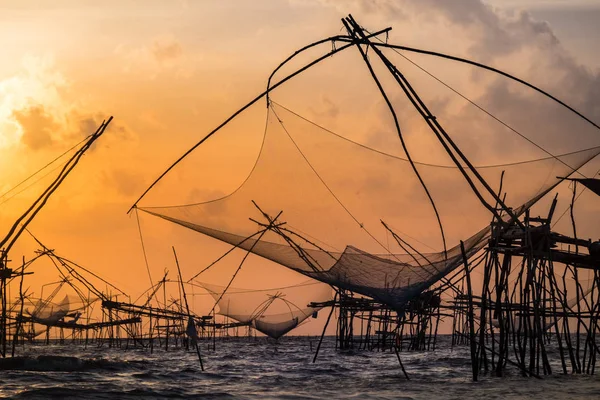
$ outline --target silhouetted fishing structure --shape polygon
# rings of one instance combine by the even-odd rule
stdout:
[[[559,357],[561,373],[594,373],[598,349],[596,338],[598,331],[599,278],[598,269],[600,261],[598,250],[600,243],[577,238],[575,222],[572,218],[574,237],[569,237],[553,232],[551,226],[557,203],[555,198],[546,217],[531,217],[527,211],[521,225],[514,224],[503,230],[498,220],[492,223],[492,234],[481,265],[484,275],[483,287],[480,295],[474,295],[468,281],[468,271],[477,266],[465,259],[465,277],[469,291],[456,298],[455,304],[458,317],[453,342],[470,343],[474,381],[482,371],[502,376],[509,365],[518,368],[524,376],[538,376],[552,373],[551,357]],[[591,276],[588,289],[583,287],[582,277],[587,271]],[[570,207],[572,217],[574,201]],[[573,190],[575,200],[576,185]]]
[[[66,263],[65,283],[75,279],[100,301],[104,320],[95,323],[53,322],[54,327],[98,332],[94,339],[109,346],[155,348],[195,348],[202,370],[201,348],[216,350],[216,340],[245,329],[248,336],[255,330],[276,339],[287,334],[321,310],[331,308],[313,357],[315,363],[329,324],[336,323],[336,348],[342,350],[388,351],[395,354],[406,379],[409,375],[400,358],[401,351],[434,351],[442,320],[452,320],[452,346],[469,346],[474,381],[484,373],[502,376],[512,367],[525,376],[537,377],[555,372],[552,357],[559,357],[561,372],[594,374],[600,313],[600,242],[578,239],[574,216],[575,187],[570,205],[573,237],[552,231],[558,200],[556,196],[545,217],[532,217],[533,208],[566,180],[576,180],[598,194],[598,180],[584,176],[580,169],[600,154],[597,137],[598,125],[548,92],[496,68],[455,56],[388,43],[389,28],[370,33],[349,16],[341,21],[347,33],[313,42],[290,55],[269,76],[266,90],[226,119],[183,154],[145,190],[129,211],[143,211],[230,245],[231,249],[185,281],[173,247],[178,274],[175,280],[167,279],[168,273],[135,301],[97,290]],[[288,81],[348,49],[355,49],[365,67],[366,74],[389,118],[386,134],[391,134],[399,148],[385,151],[339,134],[276,101],[274,96]],[[258,155],[247,177],[229,194],[203,202],[142,208],[138,203],[180,162],[263,98],[267,104],[264,134]],[[585,124],[593,145],[582,148],[549,147],[562,131],[560,126],[533,140],[405,56],[408,52],[438,58],[489,73],[538,96]],[[435,116],[406,72],[391,58],[395,55],[456,94],[483,117],[500,125],[499,132],[452,132],[446,129],[444,116]],[[309,284],[273,289],[236,289],[235,280],[251,253],[310,278]],[[244,255],[225,286],[196,280],[234,251]],[[474,163],[479,151],[478,140],[505,144],[510,161],[493,164]],[[190,305],[189,287],[202,287],[215,302],[208,315],[198,315]],[[276,80],[277,75],[314,49],[331,45],[331,49]],[[400,125],[408,112],[413,113],[414,130],[427,139],[417,148]],[[20,272],[4,272],[2,293],[6,293],[6,281],[25,273],[25,262]],[[422,161],[423,153],[438,151],[439,162]],[[6,348],[6,301],[3,295],[3,343]],[[179,295],[167,298],[167,284],[174,284]],[[302,295],[297,302],[289,300],[295,290]],[[483,275],[481,285],[473,279],[473,272]],[[591,276],[585,289],[582,270]],[[469,114],[468,121],[475,126],[480,120]],[[513,134],[510,141],[493,135]],[[469,134],[476,135],[475,145],[469,144]],[[3,254],[3,272],[10,244]],[[24,323],[22,307],[17,323]],[[40,254],[53,255],[45,246]]]
[[[584,293],[576,270],[581,267],[595,271],[599,263],[593,254],[583,255],[576,250],[584,246],[595,250],[595,244],[556,234],[549,229],[556,202],[547,218],[530,218],[531,207],[598,154],[598,146],[555,155],[401,54],[411,52],[435,57],[494,73],[562,106],[591,126],[597,135],[598,125],[556,97],[527,82],[498,69],[477,62],[440,53],[387,43],[388,28],[371,34],[349,16],[342,21],[347,34],[325,38],[301,48],[281,63],[269,77],[267,89],[195,144],[161,174],[130,208],[138,209],[209,236],[275,262],[334,288],[335,300],[309,303],[313,307],[331,307],[337,310],[336,344],[339,349],[415,350],[434,349],[440,319],[453,316],[453,343],[471,345],[474,379],[481,367],[500,375],[509,362],[531,375],[551,372],[544,349],[553,329],[559,346],[572,341],[569,323],[576,319],[577,345],[583,340],[584,356],[569,353],[575,371],[592,373],[596,353],[595,332],[598,300],[595,280],[589,293]],[[387,154],[342,137],[271,99],[274,91],[306,70],[351,47],[358,51],[385,105],[402,148],[402,157]],[[146,194],[186,157],[262,98],[266,98],[268,109],[266,130],[259,156],[249,176],[229,195],[204,203],[163,207],[137,207]],[[477,167],[435,115],[406,76],[384,52],[394,51],[517,136],[543,157],[519,162]],[[339,185],[333,168],[349,167],[349,174],[371,169],[374,164],[414,182],[411,195],[420,189],[419,204],[429,204],[429,210],[412,208],[413,213],[438,226],[443,252],[427,253],[417,250],[411,237],[393,228],[398,222],[383,215],[375,215],[396,244],[397,252],[377,238],[373,226],[367,224],[357,202]],[[451,166],[424,164],[413,157],[400,126],[401,118],[389,87],[392,81],[404,96],[407,102],[442,149]],[[364,251],[346,241],[344,250],[335,250],[326,244],[336,237],[326,223],[339,224],[333,213],[335,206],[357,231],[354,239],[344,232],[352,241],[366,235],[379,247],[379,252]],[[449,233],[443,221],[458,208],[465,211],[479,209],[493,221],[469,237]],[[431,181],[430,170],[445,176],[470,200],[447,205],[440,200],[441,193]],[[274,76],[301,54],[324,44],[332,44],[331,50],[276,81]],[[299,219],[297,209],[311,210],[306,204],[332,205],[316,231]],[[566,272],[557,276],[554,264],[564,264],[576,283],[577,310],[568,307]],[[470,274],[475,267],[484,271],[483,293],[477,297]],[[208,207],[222,204],[231,214],[209,219]],[[311,180],[313,186],[296,190],[284,178],[293,172],[297,188]],[[330,161],[343,151],[356,166]],[[403,204],[392,184],[402,185],[400,181],[391,181],[389,195]],[[268,180],[280,195],[271,195],[262,185]],[[517,350],[518,360],[508,360],[509,344]],[[575,246],[575,252],[554,249],[558,245]],[[279,151],[276,162],[268,157]],[[583,311],[579,303],[584,300],[588,303]],[[548,178],[548,171],[561,176]],[[315,140],[309,133],[321,134]],[[328,160],[314,150],[327,154]],[[455,298],[450,304],[442,299]],[[416,221],[407,214],[406,221]],[[293,134],[302,129],[303,136]]]
[[[14,223],[0,242],[0,296],[2,300],[2,311],[0,321],[0,352],[3,358],[7,356],[7,347],[10,339],[9,329],[14,328],[14,334],[12,350],[14,356],[14,344],[21,335],[26,322],[41,322],[45,319],[33,315],[25,320],[23,313],[25,295],[23,291],[23,281],[27,269],[35,259],[51,253],[47,251],[42,252],[32,260],[26,262],[24,258],[21,266],[14,269],[8,266],[10,261],[9,256],[10,251],[16,242],[25,231],[30,223],[43,208],[49,199],[76,166],[82,157],[103,134],[112,120],[112,116],[100,125],[96,131],[85,139],[79,147],[65,164],[51,183],[33,203]],[[8,296],[8,283],[19,277],[19,297],[20,305],[16,316],[9,312]],[[40,306],[44,308],[43,299]],[[8,318],[13,319],[11,323]]]

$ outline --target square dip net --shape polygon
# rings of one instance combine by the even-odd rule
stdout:
[[[464,97],[451,101],[448,93],[438,97],[426,96],[440,121],[472,166],[453,159],[392,78],[374,66],[402,128],[398,133],[392,116],[373,84],[362,85],[368,78],[363,65],[355,69],[359,55],[347,53],[328,59],[324,72],[308,72],[285,88],[277,89],[277,99],[269,98],[267,110],[252,106],[247,112],[263,116],[259,150],[253,163],[242,166],[234,156],[249,148],[250,123],[242,117],[222,128],[219,138],[198,149],[186,163],[189,180],[176,179],[169,192],[203,193],[206,200],[180,205],[159,207],[139,206],[140,210],[250,252],[333,287],[358,293],[400,310],[413,298],[462,265],[461,240],[469,258],[487,245],[493,213],[505,222],[520,216],[567,177],[573,174],[600,153],[598,130],[526,88],[496,77],[482,76],[470,96],[486,107],[486,113]],[[392,58],[418,88],[431,92],[433,74]],[[317,93],[336,86],[339,91],[328,91],[326,101],[296,95],[301,88]],[[208,190],[226,179],[237,181],[228,191]],[[331,105],[328,113],[315,112],[313,105]],[[525,135],[493,116],[492,112],[518,127]],[[548,116],[532,124],[531,117]],[[470,80],[473,71],[460,75]],[[435,74],[442,77],[444,65]],[[499,102],[499,87],[505,95]],[[504,100],[512,96],[519,101]]]

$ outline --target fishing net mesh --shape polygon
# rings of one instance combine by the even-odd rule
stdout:
[[[273,289],[257,290],[230,288],[226,291],[226,287],[204,283],[200,283],[211,295],[217,303],[219,314],[226,316],[241,322],[250,324],[259,331],[275,339],[279,338],[296,327],[320,309],[319,307],[308,307],[309,302],[322,302],[331,300],[332,289],[327,285],[313,281],[289,287]]]
[[[47,299],[26,299],[25,302],[26,312],[34,318],[40,320],[44,320],[50,322],[54,322],[66,316],[70,315],[74,316],[76,313],[84,311],[89,305],[97,300],[97,298],[92,298],[83,300],[79,297],[75,295],[70,295],[68,294],[51,300]]]
[[[355,97],[357,104],[349,104],[345,87],[333,101],[342,111],[331,112],[328,120],[308,106],[299,113],[278,99],[297,105],[301,102],[288,92],[282,92],[268,107],[260,149],[254,165],[237,168],[234,164],[218,164],[215,154],[225,156],[243,143],[246,130],[243,119],[226,127],[220,137],[196,154],[197,159],[215,160],[220,167],[204,173],[204,168],[196,168],[194,179],[185,189],[193,192],[220,180],[237,169],[238,185],[223,196],[216,192],[206,201],[168,207],[139,207],[144,211],[248,251],[320,281],[370,297],[397,308],[458,267],[463,260],[459,245],[462,239],[468,257],[486,246],[492,214],[482,203],[482,198],[491,208],[499,208],[495,198],[475,177],[474,171],[465,167],[465,174],[472,179],[480,198],[408,101],[395,86],[389,93],[401,122],[403,138],[415,165],[409,162],[407,153],[400,143],[392,118],[381,100],[373,100],[374,91]],[[484,125],[487,116],[464,105],[445,108],[437,114],[447,122],[446,129],[489,185],[517,215],[539,200],[567,176],[596,156],[599,151],[597,139],[574,141],[564,134],[569,125],[552,121],[548,127],[536,126],[531,135],[543,148],[497,124],[489,128]],[[348,124],[331,130],[315,120],[332,121],[346,116],[360,130],[361,121],[355,117],[369,102],[377,104],[373,127],[368,135],[354,133]],[[517,116],[524,105],[518,102],[510,111]],[[301,82],[292,84],[291,89],[296,90]],[[528,97],[509,88],[523,99]],[[393,87],[388,78],[383,84]]]

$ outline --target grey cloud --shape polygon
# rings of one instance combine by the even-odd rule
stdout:
[[[388,10],[400,10],[414,17],[412,23],[418,25],[426,21],[440,18],[446,21],[445,28],[467,37],[473,42],[465,54],[456,54],[498,67],[533,83],[573,106],[594,121],[600,124],[600,74],[581,66],[561,44],[547,22],[535,20],[529,13],[522,11],[505,12],[497,10],[479,0],[449,0],[395,1],[378,1],[380,15],[390,18],[396,16]],[[534,140],[552,145],[570,135],[570,145],[590,146],[599,144],[597,131],[565,109],[552,104],[528,89],[524,90],[500,77],[481,81],[479,72],[471,76],[472,82],[480,83],[486,92],[473,100],[480,101],[493,113],[518,126],[519,130]],[[465,109],[465,121],[458,126],[467,130],[472,125],[473,112]],[[498,149],[498,143],[494,143],[490,150]],[[503,133],[502,137],[513,133]]]

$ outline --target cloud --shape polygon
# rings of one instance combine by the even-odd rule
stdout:
[[[149,43],[138,46],[134,46],[126,44],[119,45],[115,50],[115,54],[123,59],[124,71],[131,73],[141,74],[152,79],[156,79],[158,75],[164,72],[168,72],[176,76],[186,78],[190,77],[193,73],[195,67],[193,63],[185,52],[183,46],[177,38],[172,35],[163,35],[155,38]]]
[[[450,2],[438,0],[425,0],[413,5],[414,10],[422,12],[424,8],[431,10],[455,28],[461,27],[466,30],[468,35],[475,39],[469,53],[473,56],[477,56],[481,60],[489,59],[497,56],[509,54],[534,45],[546,49],[559,46],[559,42],[547,22],[534,20],[529,13],[521,10],[499,10],[483,3],[479,0],[462,0]]]
[[[85,110],[76,108],[62,112],[52,111],[46,106],[41,104],[28,104],[24,108],[13,111],[11,117],[16,123],[20,132],[20,143],[25,146],[25,150],[61,150],[72,146],[95,132],[106,117],[97,113],[92,113]],[[109,146],[117,142],[121,143],[135,139],[135,134],[122,123],[113,121],[105,133],[108,140],[102,140],[103,146]],[[89,151],[94,151],[99,144],[95,142]]]
[[[408,18],[408,15],[403,10],[400,2],[385,0],[313,0],[313,2],[336,8],[339,11],[346,14],[348,13],[365,14],[380,14],[390,16],[396,19],[404,18]],[[307,2],[303,0],[288,0],[292,4],[304,4]]]
[[[497,9],[479,0],[465,0],[447,1],[443,0],[403,1],[382,0],[372,3],[366,0],[357,0],[350,3],[332,0],[321,0],[325,4],[332,5],[347,12],[355,12],[360,23],[367,27],[376,20],[380,26],[383,21],[394,27],[392,34],[396,34],[392,41],[438,51],[467,58],[497,67],[538,86],[576,108],[594,121],[600,124],[600,74],[584,67],[564,48],[547,22],[535,20],[527,11],[512,9]],[[541,142],[564,141],[567,132],[577,126],[578,134],[570,137],[570,145],[590,146],[599,144],[596,130],[579,124],[578,117],[564,109],[554,107],[541,96],[528,89],[524,90],[502,77],[454,63],[447,63],[439,59],[430,59],[433,73],[440,72],[443,80],[461,69],[470,71],[456,88],[489,108],[490,112],[500,115],[510,124],[514,123],[521,132]],[[438,116],[462,101],[453,95],[453,101],[442,107],[435,107]],[[435,63],[448,66],[449,72],[444,75],[443,67],[435,67]],[[418,28],[419,36],[409,33]],[[404,53],[420,62],[414,54]],[[362,16],[359,11],[369,11]],[[461,128],[469,128],[466,122]],[[515,135],[507,131],[504,135]],[[543,133],[546,128],[551,134]]]
[[[320,2],[344,14],[352,13],[360,24],[371,31],[392,25],[389,42],[455,55],[491,65],[532,83],[571,105],[595,122],[600,124],[600,74],[585,67],[564,47],[548,22],[537,20],[525,11],[514,9],[497,9],[478,0],[425,0],[417,2],[408,0],[354,1],[321,0]],[[469,66],[433,57],[404,52],[403,54],[524,135],[555,155],[600,145],[600,136],[595,128],[566,109],[529,89],[504,77]],[[542,158],[548,155],[412,65],[393,51],[384,52],[408,79],[440,123],[472,162],[476,165],[488,165]],[[452,164],[441,146],[404,95],[384,68],[377,70],[379,64],[375,55],[370,52],[370,57],[396,109],[403,135],[414,160],[436,164]],[[462,176],[445,171],[419,167],[440,209],[444,223],[448,228],[461,230],[459,237],[475,227],[475,223],[462,223],[448,218],[462,215],[469,218],[480,208]],[[498,188],[501,171],[506,170],[504,183],[511,205],[517,206],[554,181],[556,176],[564,176],[566,167],[557,162],[486,169],[482,172],[492,187]],[[363,144],[388,152],[400,145],[384,100],[371,94],[374,106],[370,128],[360,139]],[[378,176],[358,185],[373,193],[393,193]],[[412,205],[425,209],[428,205],[426,200]],[[338,119],[349,118],[342,106]],[[565,160],[575,166],[579,160],[574,157]],[[406,193],[421,192],[419,184]],[[391,188],[402,188],[401,184],[389,183]],[[355,79],[356,90],[363,89]],[[388,207],[383,203],[379,210]]]
[[[85,96],[73,92],[73,83],[65,79],[50,57],[29,57],[23,59],[21,71],[0,81],[0,169],[6,172],[1,187],[3,193],[61,154],[66,153],[60,162],[65,161],[74,153],[66,151],[93,133],[108,116],[93,111]],[[137,135],[122,119],[115,119],[109,126],[103,137],[89,149],[88,154],[94,153],[93,157],[85,158],[55,197],[65,196],[72,207],[90,207],[98,202],[109,188],[100,186],[98,177],[102,175],[96,169],[115,168],[131,163],[129,156],[137,147]],[[54,164],[35,179],[28,182],[27,190],[14,199],[16,213],[21,212],[18,205],[27,203],[31,197],[39,194],[40,189],[48,185],[58,172],[56,168],[61,164]],[[114,197],[121,199],[128,186],[135,190],[137,186],[118,176],[110,185],[119,187]]]
[[[326,95],[322,95],[318,104],[316,108],[310,107],[311,112],[317,121],[321,120],[325,120],[334,119],[338,116],[340,111],[339,107],[334,104]]]
[[[47,113],[42,105],[33,105],[21,110],[14,110],[13,116],[20,126],[22,130],[21,142],[31,150],[38,150],[52,146],[53,142],[53,136],[59,128],[59,124],[55,121],[53,117]]]
[[[162,63],[177,59],[182,56],[183,50],[181,44],[172,37],[168,37],[166,38],[161,38],[155,39],[151,46],[150,50],[156,60],[160,63]]]
[[[84,137],[89,135],[95,132],[101,123],[98,119],[88,115],[84,117],[80,117],[77,123],[78,128],[77,133]]]
[[[72,83],[65,79],[61,71],[56,66],[51,56],[25,56],[21,63],[23,68],[20,72],[0,81],[0,150],[8,147],[13,154],[17,147],[22,146],[26,151],[59,150],[70,147],[95,131],[106,116],[90,111],[90,107],[81,96],[74,96],[72,92]],[[119,140],[131,139],[133,133],[118,123],[113,123],[110,128],[112,135],[117,134]]]
[[[43,147],[51,142],[51,136],[48,130],[55,127],[51,126],[41,132],[35,132],[43,122],[55,122],[54,109],[64,105],[61,100],[65,88],[68,84],[64,77],[54,69],[54,63],[52,57],[48,56],[41,57],[25,56],[21,62],[22,69],[19,73],[0,79],[0,150],[20,144],[23,133],[23,124],[28,128],[25,140],[35,148]]]
[[[127,199],[133,198],[134,196],[138,195],[145,186],[145,181],[141,178],[140,174],[124,168],[116,168],[109,171],[105,171],[102,176],[102,181],[105,187],[113,189],[117,193]]]
[[[80,140],[96,132],[99,127],[108,117],[107,115],[89,112],[85,110],[80,110],[74,109],[66,117],[66,129],[68,132],[68,137],[71,141]],[[131,129],[124,125],[122,121],[115,119],[110,124],[106,132],[119,141],[129,141],[134,140],[136,136]]]

